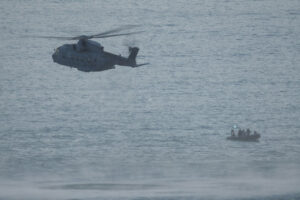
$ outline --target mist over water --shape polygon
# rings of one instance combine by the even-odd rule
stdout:
[[[299,199],[300,171],[300,79],[300,2],[296,0],[278,1],[258,0],[230,1],[77,1],[31,1],[0,1],[0,200],[29,199],[69,200],[118,199],[245,199]],[[96,73],[84,73],[52,62],[51,55],[54,49],[63,44],[72,42],[25,37],[29,35],[75,36],[83,34],[94,34],[128,24],[140,25],[135,31],[146,31],[138,35],[97,40],[107,51],[128,56],[127,45],[137,45],[140,49],[137,59],[138,63],[150,62],[152,64],[138,68],[117,67],[113,70]],[[225,140],[234,124],[263,134],[259,142],[237,142]]]

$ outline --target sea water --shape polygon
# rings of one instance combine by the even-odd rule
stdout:
[[[81,1],[77,0],[51,1],[32,0],[28,1],[14,0],[1,0],[0,6],[0,200],[31,199],[67,200],[116,199],[296,199],[300,199],[300,55],[300,0],[235,0],[145,1],[121,0]],[[137,46],[141,49],[137,58],[138,63],[150,62],[150,65],[137,68],[118,66],[113,70],[87,74],[52,62],[51,55],[54,49],[64,44],[78,42],[36,38],[30,36],[71,36],[94,34],[125,25],[139,25],[133,31],[145,31],[140,35],[97,39],[107,52],[128,56],[128,46]],[[258,131],[262,136],[259,142],[238,142],[225,140],[234,125]]]

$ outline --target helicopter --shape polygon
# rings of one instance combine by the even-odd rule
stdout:
[[[83,35],[72,37],[43,36],[36,36],[34,37],[44,38],[66,40],[78,40],[77,43],[71,44],[65,44],[55,49],[52,55],[52,60],[56,63],[78,69],[79,71],[88,72],[97,72],[111,69],[115,69],[115,65],[128,66],[133,68],[149,64],[150,63],[136,64],[136,57],[139,51],[139,47],[129,47],[129,56],[125,57],[108,52],[104,51],[104,47],[99,43],[90,39],[97,38],[107,38],[112,37],[129,35],[136,34],[143,32],[144,31],[125,33],[116,33],[121,31],[125,29],[133,28],[135,26],[124,26],[115,29],[92,35]]]

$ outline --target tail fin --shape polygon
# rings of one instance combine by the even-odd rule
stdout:
[[[128,58],[128,60],[130,64],[132,67],[136,67],[136,57],[138,53],[139,49],[140,48],[134,47],[129,47],[129,50],[130,54]]]

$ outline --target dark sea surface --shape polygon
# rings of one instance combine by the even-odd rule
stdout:
[[[70,0],[59,1],[17,0],[0,0],[0,200],[76,200],[121,199],[147,200],[186,199],[238,199],[255,200],[300,199],[300,0],[294,0],[192,0],[186,1],[106,0],[92,1]],[[52,62],[51,54],[55,48],[71,41],[32,38],[31,35],[75,36],[83,34],[94,34],[128,24],[141,25],[133,31],[146,31],[142,34],[125,37],[117,37],[98,40],[107,51],[128,56],[127,45],[140,47],[137,63],[150,62],[147,66],[132,68],[117,66],[114,70],[92,73],[85,73]],[[238,142],[226,140],[233,125],[258,131],[262,136],[259,142]]]

